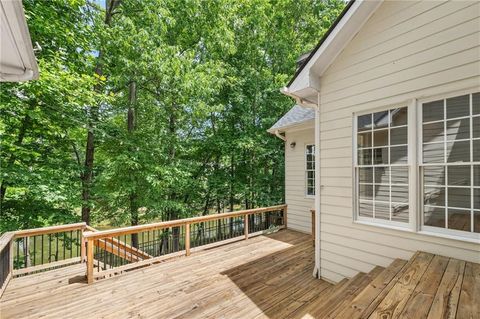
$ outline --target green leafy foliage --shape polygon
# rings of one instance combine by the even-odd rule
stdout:
[[[284,202],[283,142],[267,133],[267,129],[292,106],[292,101],[279,92],[294,72],[297,56],[312,49],[344,6],[344,1],[286,0],[200,1],[151,0],[145,1],[123,0],[113,9],[110,24],[104,22],[109,7],[85,0],[25,1],[24,5],[32,39],[43,49],[36,53],[40,69],[40,79],[32,82],[2,84],[0,93],[2,185],[7,191],[2,203],[0,231],[81,220],[80,212],[87,129],[91,129],[95,135],[95,158],[89,205],[92,209],[93,223],[99,225],[125,225],[276,204]],[[91,117],[91,106],[97,106],[98,116]],[[99,64],[103,68],[100,76],[94,71]]]

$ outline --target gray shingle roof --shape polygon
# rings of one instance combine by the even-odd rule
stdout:
[[[283,128],[298,124],[315,118],[315,109],[305,108],[298,105],[295,105],[267,131],[272,132],[277,130],[281,130]]]

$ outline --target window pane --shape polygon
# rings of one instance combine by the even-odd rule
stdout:
[[[307,179],[311,179],[313,180],[315,176],[315,172],[313,171],[308,171],[307,174]]]
[[[372,163],[372,149],[364,149],[358,151],[358,164],[361,165],[371,165]]]
[[[426,186],[424,190],[424,203],[425,205],[438,206],[445,206],[445,187],[430,187]]]
[[[369,199],[369,200],[373,199],[373,186],[371,185],[359,185],[359,197],[362,199]]]
[[[470,165],[466,166],[452,166],[448,167],[448,184],[451,186],[470,186],[471,184],[471,169]]]
[[[480,93],[475,93],[472,95],[473,109],[473,114],[480,114]]]
[[[375,185],[375,200],[380,201],[390,202],[390,187],[387,185]]]
[[[474,117],[473,120],[473,138],[480,138],[480,117]]]
[[[369,130],[372,128],[372,114],[366,114],[368,115],[359,116],[357,120],[358,131],[362,131]]]
[[[445,228],[445,210],[444,208],[432,207],[425,206],[424,213],[424,225],[438,227]]]
[[[373,183],[373,168],[359,168],[359,179],[360,183]]]
[[[480,189],[474,189],[474,209],[479,209],[480,211]]]
[[[390,144],[393,145],[403,144],[407,144],[407,127],[403,127],[401,128],[391,129],[390,134]]]
[[[424,172],[424,184],[427,185],[445,185],[445,178],[446,168],[442,166],[427,166],[423,168]]]
[[[376,148],[378,149],[374,149],[374,164],[380,165],[383,164],[388,164],[388,148]]]
[[[391,147],[390,152],[391,152],[390,157],[391,155],[391,164],[406,164],[408,161],[408,150],[407,146],[398,146],[396,147]]]
[[[451,140],[468,139],[470,138],[470,118],[463,118],[465,119],[447,121],[447,140]]]
[[[463,95],[465,96],[460,96],[452,98],[450,98],[446,100],[447,108],[447,118],[453,118],[465,116],[469,116],[470,112],[470,96],[468,95]]]
[[[474,230],[472,230],[476,233],[480,233],[480,212],[474,212]]]
[[[448,205],[449,207],[470,208],[471,206],[471,192],[470,188],[462,188],[448,187]]]
[[[476,162],[480,162],[480,140],[473,140],[473,161]]]
[[[379,128],[388,127],[389,123],[389,120],[388,111],[381,111],[383,112],[378,112],[373,114],[374,126],[374,128]]]
[[[372,146],[372,132],[364,132],[366,133],[362,133],[358,134],[357,139],[358,147],[368,147]]]
[[[383,203],[375,202],[375,218],[389,220],[390,218],[390,204],[388,203]]]
[[[453,142],[447,143],[447,162],[470,162],[470,141],[463,141],[459,142]]]
[[[389,178],[389,167],[376,167],[375,170],[375,183],[378,184],[388,184],[390,183]]]
[[[391,183],[394,184],[408,184],[408,167],[392,167],[391,170]]]
[[[442,100],[438,100],[440,101],[435,101],[423,104],[423,109],[422,107],[423,115],[423,122],[435,121],[444,119],[444,101]]]
[[[384,130],[374,131],[374,146],[384,146],[388,145],[388,129]]]
[[[391,113],[391,124],[392,128],[394,126],[406,125],[407,124],[408,114],[408,108],[406,107],[401,107],[403,108],[394,109],[390,111]]]
[[[409,193],[408,186],[392,186],[391,189],[391,198],[392,202],[401,203],[408,203],[409,197]]]
[[[471,216],[470,211],[466,210],[448,209],[448,228],[451,229],[466,231],[470,231],[471,229]]]
[[[423,151],[423,162],[426,163],[443,163],[444,161],[444,144],[442,143],[435,143],[433,144],[424,144]]]
[[[392,219],[393,221],[404,222],[408,222],[409,220],[409,208],[408,204],[393,204],[392,211]]]
[[[309,154],[314,154],[315,152],[315,146],[313,145],[307,145],[306,148],[306,153]]]
[[[373,218],[373,203],[371,202],[360,202],[359,205],[359,216]]]
[[[480,186],[480,165],[475,165],[473,166],[474,174],[474,186]]]
[[[423,142],[427,143],[432,142],[443,142],[444,140],[444,122],[435,122],[437,123],[425,124],[423,126]]]

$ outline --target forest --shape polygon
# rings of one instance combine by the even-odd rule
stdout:
[[[265,131],[293,106],[293,101],[279,92],[295,72],[297,57],[313,49],[346,4],[341,0],[95,0],[22,0],[40,72],[39,80],[20,83],[2,83],[0,93],[1,174],[0,187],[0,232],[81,221],[100,227],[132,225],[284,203],[284,146],[282,141]]]

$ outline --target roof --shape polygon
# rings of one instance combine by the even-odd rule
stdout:
[[[301,59],[303,59],[302,63],[293,76],[287,85],[288,86],[290,86],[295,79],[297,77],[312,58],[325,41],[335,28],[352,6],[353,4],[356,0],[350,0],[348,3],[334,22],[327,31],[322,37],[319,42],[311,52],[310,50],[310,52],[306,58],[302,57],[305,55],[302,55]]]
[[[298,105],[294,105],[290,110],[271,127],[268,131],[273,133],[273,132],[287,128],[296,125],[315,119],[315,110],[310,108],[305,108]]]
[[[38,78],[38,67],[36,62],[21,0],[0,0],[0,82],[13,82],[24,81]]]
[[[369,19],[381,5],[384,0],[352,0],[347,5],[339,16],[322,38],[315,48],[304,61],[286,87],[281,89],[282,93],[295,99],[296,104],[309,107],[315,107],[319,104],[318,97],[318,93],[320,90],[320,78],[333,62]]]

